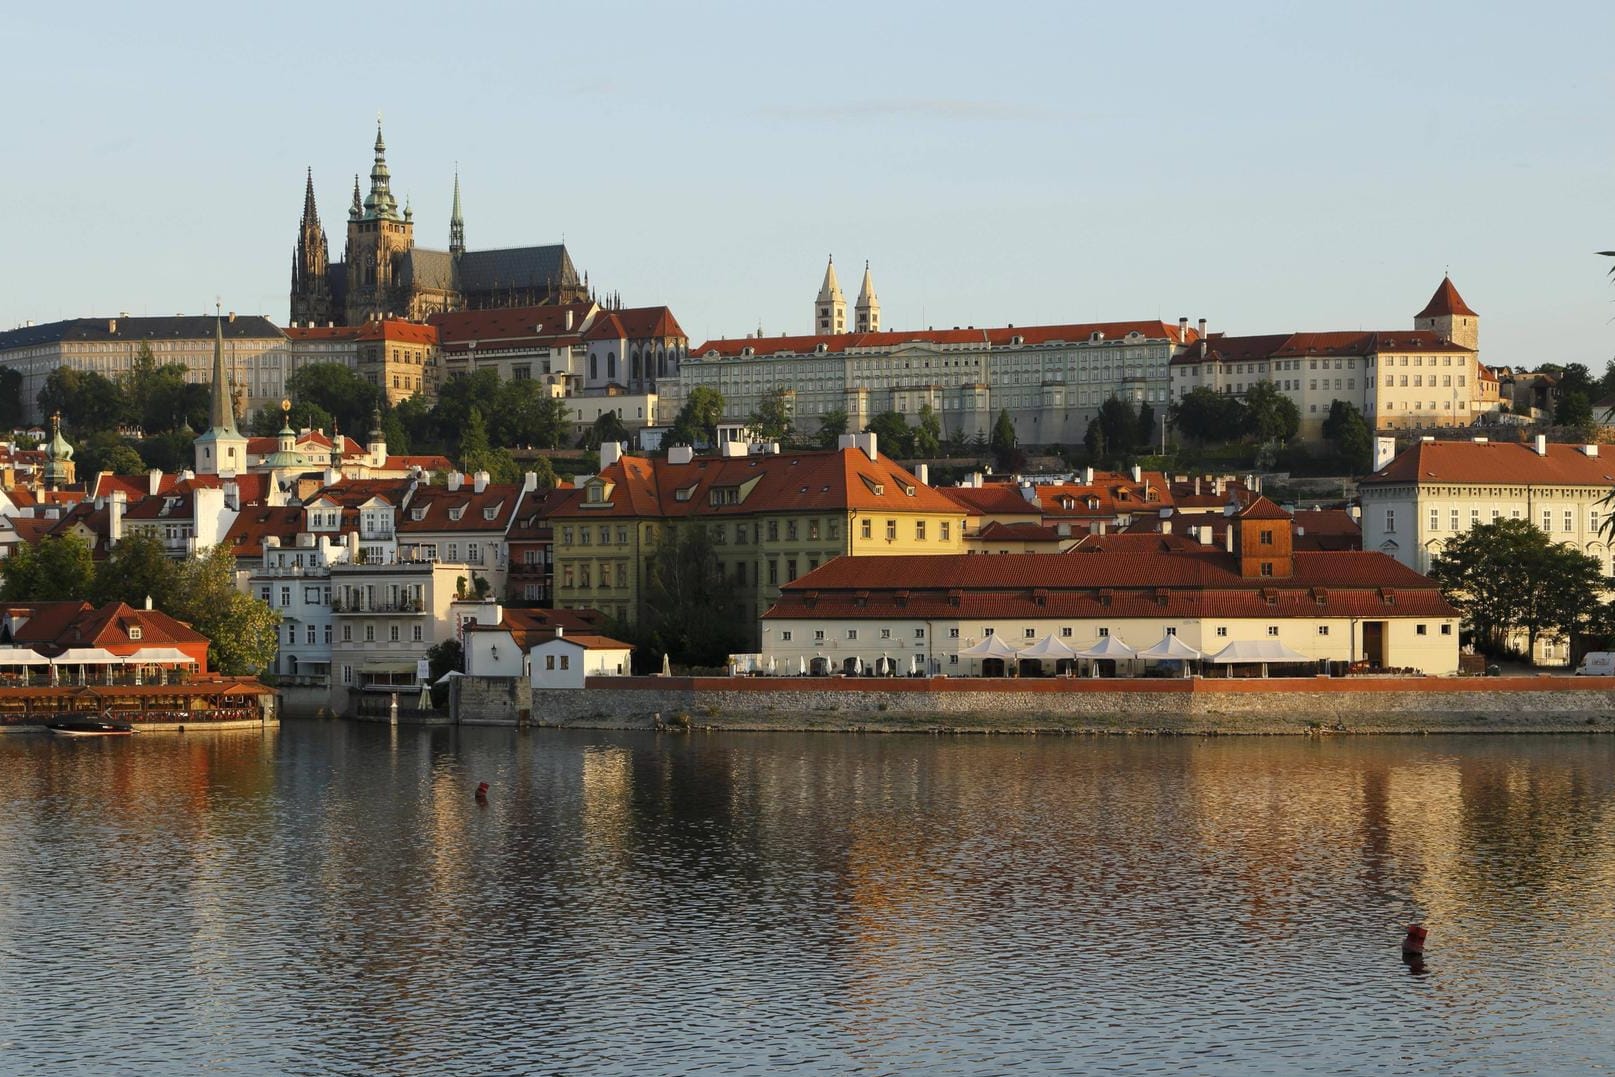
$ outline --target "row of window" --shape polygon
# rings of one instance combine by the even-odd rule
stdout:
[[[1469,508],[1466,515],[1456,505],[1443,510],[1439,505],[1427,508],[1427,530],[1431,532],[1447,531],[1458,532],[1466,523],[1468,529],[1480,526],[1482,519],[1482,509],[1474,507]],[[1572,508],[1542,508],[1539,527],[1546,533],[1576,533],[1576,510]],[[1587,534],[1598,535],[1605,519],[1597,509],[1590,509],[1587,516]],[[1386,508],[1384,517],[1386,533],[1396,532],[1396,509]],[[1487,523],[1497,523],[1502,517],[1502,509],[1494,506],[1488,509]],[[1519,520],[1524,518],[1522,508],[1514,507],[1508,510],[1510,519]]]
[[[1036,640],[1046,630],[1028,627],[1023,629],[1023,639]],[[849,641],[859,641],[861,629],[856,628],[844,629],[844,638]],[[893,629],[884,626],[878,630],[878,640],[893,640]],[[813,630],[813,643],[826,642],[827,629]],[[1070,639],[1075,634],[1071,626],[1061,626],[1059,634],[1061,638]],[[1280,625],[1266,625],[1266,634],[1270,637],[1280,636]],[[920,641],[926,639],[926,629],[922,627],[913,628],[913,638]],[[795,630],[781,630],[781,642],[793,642]],[[1225,626],[1216,626],[1215,637],[1226,639],[1229,635],[1229,628]],[[1329,625],[1317,625],[1316,634],[1321,637],[1328,637],[1331,633]],[[985,625],[979,634],[983,637],[995,636],[995,627]],[[1442,623],[1441,635],[1452,636],[1453,629],[1451,623]],[[1099,626],[1096,631],[1097,637],[1104,638],[1110,635],[1108,626]],[[956,627],[948,630],[949,639],[959,639],[962,631]],[[1415,624],[1416,635],[1427,635],[1427,624]],[[1164,629],[1167,636],[1177,636],[1177,627],[1169,626]]]

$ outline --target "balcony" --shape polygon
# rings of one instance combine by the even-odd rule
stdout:
[[[424,602],[417,600],[406,600],[398,602],[384,602],[368,603],[362,602],[346,603],[334,597],[330,606],[333,614],[350,615],[425,615]]]

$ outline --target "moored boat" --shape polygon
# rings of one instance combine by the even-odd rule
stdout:
[[[71,715],[47,724],[47,728],[55,735],[74,737],[103,736],[122,736],[134,734],[134,729],[130,723],[109,720],[105,716],[89,715]]]

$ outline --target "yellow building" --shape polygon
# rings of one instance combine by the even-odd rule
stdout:
[[[658,544],[677,527],[704,526],[724,571],[747,595],[742,614],[750,626],[778,597],[781,587],[840,555],[964,553],[964,510],[877,451],[875,434],[847,436],[838,450],[696,458],[688,448],[673,448],[666,459],[618,457],[615,445],[603,448],[601,473],[587,479],[556,507],[553,517],[555,605],[559,608],[594,608],[632,624],[641,614],[648,563]]]

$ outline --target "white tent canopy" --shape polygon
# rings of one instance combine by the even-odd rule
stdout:
[[[1209,657],[1209,661],[1216,664],[1259,663],[1310,663],[1317,660],[1293,650],[1276,638],[1256,641],[1242,640],[1231,642],[1217,653]]]
[[[1157,644],[1143,650],[1138,651],[1136,657],[1143,660],[1174,660],[1183,661],[1199,659],[1203,656],[1200,651],[1184,643],[1175,635],[1164,636]]]
[[[1116,635],[1101,636],[1094,645],[1075,652],[1076,657],[1092,659],[1130,659],[1136,657],[1136,652]]]
[[[0,666],[22,666],[45,665],[51,660],[29,648],[16,647],[0,647]]]
[[[177,663],[194,664],[196,660],[176,648],[141,648],[128,657],[127,661],[133,664],[173,664]]]
[[[1051,660],[1055,661],[1075,659],[1078,653],[1068,645],[1051,634],[1018,652],[1018,657],[1025,659]]]
[[[51,661],[56,665],[122,664],[127,661],[126,657],[117,655],[103,648],[88,647],[86,648],[69,648]]]
[[[1017,657],[1020,653],[995,634],[986,636],[982,641],[959,652],[960,657],[1009,659]]]

